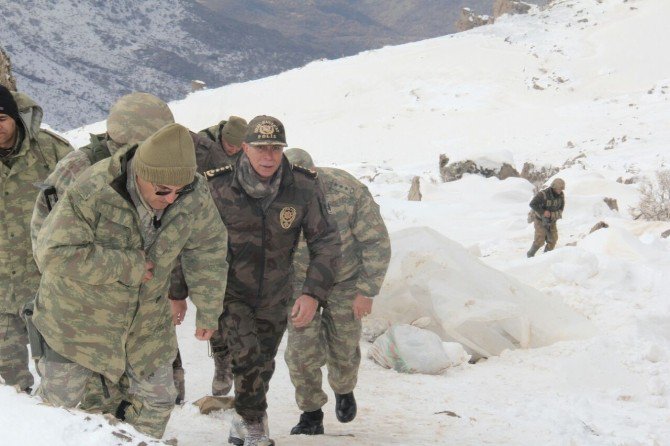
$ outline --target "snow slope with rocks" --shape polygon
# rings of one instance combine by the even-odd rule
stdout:
[[[625,184],[617,178],[648,177],[668,165],[670,56],[661,44],[670,40],[665,20],[670,14],[670,3],[665,0],[564,0],[541,12],[500,19],[496,24],[455,35],[365,53],[341,60],[318,62],[265,79],[197,93],[171,105],[178,121],[196,130],[234,114],[250,118],[258,114],[273,114],[285,122],[289,145],[310,150],[317,164],[343,167],[367,184],[379,202],[390,232],[425,226],[468,249],[464,256],[477,255],[485,264],[509,275],[589,319],[596,333],[587,339],[562,341],[542,348],[508,350],[486,360],[452,367],[439,376],[409,375],[382,368],[365,356],[370,344],[360,343],[364,354],[357,393],[359,417],[345,426],[336,422],[332,400],[324,407],[326,436],[314,438],[287,435],[299,416],[281,349],[269,396],[270,429],[278,444],[299,445],[424,445],[447,444],[472,445],[670,445],[670,307],[669,296],[670,241],[659,236],[670,223],[633,220],[627,210],[639,200],[638,183]],[[519,170],[524,162],[560,167],[583,155],[558,175],[567,182],[567,201],[556,251],[528,259],[524,256],[532,241],[532,227],[525,222],[533,185],[519,178],[501,180],[471,175],[447,184],[439,181],[438,156],[443,152],[454,160],[508,153]],[[127,425],[109,426],[102,417],[40,406],[36,400],[0,387],[0,430],[15,433],[12,444],[37,445],[94,445],[128,444],[112,431],[135,432]],[[174,411],[164,438],[177,438],[180,445],[226,444],[231,411],[202,416],[190,402],[208,393],[214,368],[205,344],[193,339],[193,308],[178,331],[185,365],[188,403]],[[413,176],[420,176],[423,202],[405,200]],[[104,130],[103,122],[67,134],[76,144],[86,143],[86,132]],[[612,211],[602,200],[616,197],[620,211]],[[601,219],[609,228],[588,232]],[[493,275],[476,278],[492,286]],[[408,247],[393,243],[398,253]],[[134,434],[132,444],[138,444],[142,437]],[[48,415],[48,423],[36,422]]]

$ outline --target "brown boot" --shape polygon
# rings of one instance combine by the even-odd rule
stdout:
[[[233,382],[233,376],[231,368],[231,361],[229,356],[220,352],[213,353],[215,368],[214,377],[212,383],[212,396],[225,396],[230,392]]]

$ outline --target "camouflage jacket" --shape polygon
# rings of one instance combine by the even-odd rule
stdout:
[[[44,182],[44,184],[55,187],[57,197],[62,197],[65,191],[77,178],[86,169],[91,166],[91,158],[88,153],[93,152],[95,155],[94,160],[108,158],[111,154],[109,148],[107,147],[106,134],[100,134],[98,135],[90,134],[90,144],[70,153],[60,160],[53,171]],[[37,235],[49,213],[49,208],[43,191],[40,191],[36,200],[31,221],[31,236],[34,251],[36,245]]]
[[[231,156],[226,153],[221,143],[221,130],[227,121],[223,120],[217,125],[202,130],[196,134],[192,134],[196,150],[196,158],[198,169],[200,173],[217,168],[224,165],[234,165],[243,151]]]
[[[34,184],[44,181],[60,159],[73,150],[67,141],[40,128],[42,116],[42,109],[28,97],[21,93],[13,93],[17,103],[24,133],[23,140],[14,157],[11,168],[0,162],[0,220],[2,224],[0,231],[0,312],[5,313],[19,314],[22,306],[34,296],[39,284],[39,273],[33,258],[29,228],[37,191]]]
[[[227,265],[225,255],[227,235],[203,177],[196,174],[193,190],[182,194],[163,214],[157,239],[145,255],[137,210],[126,189],[126,166],[135,151],[134,147],[119,151],[107,161],[100,162],[88,169],[68,188],[46,220],[37,240],[36,254],[43,271],[33,321],[48,343],[59,354],[116,382],[129,364],[140,376],[148,376],[157,366],[173,361],[177,346],[167,295],[170,275],[178,255],[182,253],[184,273],[191,286],[191,297],[197,308],[196,327],[215,330],[222,307],[222,291],[226,285]],[[154,262],[153,279],[142,284],[145,259]]]
[[[562,218],[562,213],[565,203],[564,193],[557,194],[551,187],[549,187],[538,192],[531,201],[529,205],[534,213],[536,218],[541,218],[545,210],[551,211],[553,221]]]
[[[305,234],[312,256],[302,292],[311,296],[324,303],[332,288],[340,257],[341,241],[334,221],[327,211],[323,194],[318,186],[314,175],[305,170],[293,169],[284,156],[281,181],[278,194],[265,213],[255,199],[248,196],[239,183],[235,174],[236,167],[230,166],[207,172],[211,193],[221,216],[228,230],[228,260],[230,264],[225,300],[230,301],[241,300],[256,308],[268,307],[288,302],[292,295],[292,270],[293,256],[301,231]],[[171,296],[178,299],[185,297],[190,293],[176,271],[171,288]]]
[[[350,289],[367,297],[373,297],[379,293],[391,256],[391,248],[389,236],[378,206],[366,186],[344,170],[333,168],[317,168],[319,179],[324,188],[329,206],[337,224],[342,242],[342,257],[335,285],[338,289]],[[309,260],[309,252],[302,237],[294,260],[296,289],[300,286],[304,280]]]

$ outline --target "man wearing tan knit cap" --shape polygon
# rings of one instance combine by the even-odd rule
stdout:
[[[203,177],[196,172],[194,147],[188,129],[178,124],[168,124],[138,146],[126,147],[108,159],[95,164],[68,189],[46,221],[37,238],[36,257],[43,274],[32,320],[43,341],[33,355],[39,357],[38,365],[42,378],[38,394],[52,405],[75,407],[82,397],[86,382],[95,374],[99,374],[104,388],[114,389],[120,387],[126,401],[114,414],[142,432],[158,438],[162,436],[176,397],[171,366],[177,352],[177,342],[166,295],[171,269],[180,253],[191,298],[197,308],[195,337],[207,341],[216,328],[222,306],[228,266],[224,254],[227,250],[227,233]]]
[[[243,118],[236,116],[230,116],[227,121],[222,119],[218,124],[202,130],[193,136],[198,167],[198,171],[202,173],[206,171],[226,165],[235,165],[241,153],[242,147],[247,129],[247,122]]]

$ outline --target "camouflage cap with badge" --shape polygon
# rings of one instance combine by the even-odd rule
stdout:
[[[273,117],[265,115],[261,115],[254,118],[249,122],[245,139],[246,143],[253,146],[262,145],[279,145],[283,147],[287,147],[284,125],[277,119]]]

